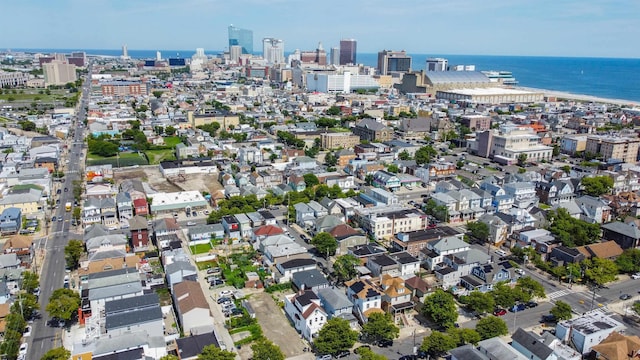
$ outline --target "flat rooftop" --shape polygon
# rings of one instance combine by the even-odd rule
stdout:
[[[503,95],[523,95],[542,94],[542,92],[534,92],[530,91],[513,89],[505,88],[499,88],[467,88],[461,89],[443,90],[438,92],[449,93],[453,93],[472,96],[480,96]]]

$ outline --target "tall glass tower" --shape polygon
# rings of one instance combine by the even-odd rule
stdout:
[[[231,25],[228,28],[229,49],[233,46],[241,46],[243,54],[253,54],[253,32],[250,30],[238,28]]]

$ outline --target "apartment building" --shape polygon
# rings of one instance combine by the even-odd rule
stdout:
[[[112,82],[103,83],[101,86],[102,95],[105,96],[122,97],[126,96],[147,95],[148,93],[147,89],[147,85],[143,83],[134,81],[114,81]]]
[[[520,127],[512,125],[504,125],[497,131],[488,131],[478,134],[477,139],[470,147],[477,152],[478,155],[492,158],[497,162],[503,164],[515,164],[521,155],[526,155],[526,161],[531,162],[545,160],[550,160],[552,157],[553,148],[542,144],[541,139],[537,134],[534,129],[527,127]]]
[[[75,65],[60,61],[56,60],[51,61],[51,62],[43,64],[42,66],[45,82],[45,86],[54,85],[64,85],[70,82],[74,82],[77,80],[76,71],[75,72],[76,66]]]
[[[21,71],[14,71],[10,72],[8,71],[0,70],[0,88],[21,86],[25,85],[29,79],[29,74]]]
[[[613,159],[622,161],[626,163],[634,163],[637,161],[640,142],[640,138],[633,138],[613,136],[588,136],[586,142],[585,151],[594,154],[600,154],[603,158],[604,162]]]
[[[560,144],[560,148],[561,152],[566,154],[573,155],[579,152],[585,151],[587,142],[587,136],[585,135],[579,136],[581,135],[567,135],[562,138]]]
[[[414,209],[407,209],[397,205],[390,206],[377,206],[373,208],[356,209],[355,213],[355,217],[363,229],[377,239],[391,239],[396,233],[417,231],[426,227],[427,219],[426,214]]]
[[[321,144],[322,149],[339,149],[337,148],[352,149],[356,145],[360,143],[360,137],[349,132],[342,133],[324,133],[320,134]]]

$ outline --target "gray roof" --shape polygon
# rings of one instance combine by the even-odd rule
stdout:
[[[311,289],[320,286],[328,284],[328,282],[324,275],[317,269],[313,269],[309,270],[297,272],[292,275],[292,281],[295,286],[301,289],[303,284],[305,289]]]
[[[110,246],[125,245],[129,243],[125,235],[121,234],[113,234],[111,235],[106,235],[93,237],[85,240],[85,245],[88,250],[98,248],[104,245],[112,245]]]
[[[526,331],[519,327],[512,336],[512,340],[531,352],[535,356],[540,359],[546,359],[554,352],[546,345],[536,336],[531,333]]]
[[[126,283],[123,283],[96,289],[89,289],[89,299],[90,301],[94,300],[110,298],[112,297],[133,294],[137,294],[142,292],[142,285],[139,280]]]
[[[118,313],[106,315],[106,329],[108,330],[146,322],[162,320],[162,310],[158,305],[157,307],[153,307]]]
[[[194,335],[177,339],[176,343],[181,357],[186,359],[188,358],[195,357],[200,354],[205,346],[212,345],[219,347],[215,334],[212,332],[209,333]]]
[[[117,312],[121,312],[127,310],[133,310],[146,307],[159,306],[160,302],[159,298],[157,293],[151,293],[140,296],[110,301],[105,303],[105,313],[107,314]]]
[[[604,229],[620,234],[627,236],[634,239],[640,239],[640,230],[635,226],[618,221],[605,224],[604,223],[601,227]]]
[[[349,308],[353,306],[353,304],[346,295],[341,291],[335,288],[324,288],[317,291],[319,297],[321,301],[322,306],[326,308],[325,304],[329,304],[332,309],[336,309]]]
[[[17,255],[16,253],[10,253],[8,254],[0,254],[0,268],[14,267],[19,265],[20,261],[18,260]]]
[[[370,129],[375,131],[379,131],[389,129],[388,127],[379,122],[378,122],[374,119],[366,118],[368,119],[364,119],[357,124],[356,126],[358,127]]]
[[[449,236],[439,240],[433,243],[432,247],[440,253],[469,246],[467,243],[457,237],[453,236]]]
[[[133,269],[136,272],[121,272],[117,270],[107,271],[108,275],[101,277],[95,277],[89,276],[87,288],[90,289],[97,289],[105,287],[121,284],[126,284],[134,282],[140,282],[140,276],[138,272]],[[126,269],[119,269],[122,270],[128,270]]]
[[[470,360],[490,360],[490,358],[482,353],[471,345],[467,344],[448,351],[450,354],[457,359]]]
[[[178,272],[183,272],[185,271],[194,273],[196,272],[196,268],[191,263],[183,261],[176,261],[172,263],[165,266],[165,273],[170,274]]]
[[[496,337],[495,338],[491,338],[478,342],[479,347],[489,354],[491,358],[496,359],[526,360],[527,358],[512,347],[506,342],[500,338]]]

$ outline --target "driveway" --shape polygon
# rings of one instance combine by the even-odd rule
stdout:
[[[263,330],[264,336],[280,347],[286,358],[303,354],[303,349],[306,345],[289,320],[284,313],[269,294],[265,292],[259,292],[250,296],[249,301],[255,312],[258,322]]]

